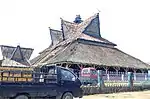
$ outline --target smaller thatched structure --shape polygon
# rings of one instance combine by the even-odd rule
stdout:
[[[15,47],[11,46],[1,45],[1,54],[2,52],[1,66],[6,67],[29,67],[31,64],[29,60],[31,55],[33,51],[33,49],[29,48],[22,48],[19,46]]]

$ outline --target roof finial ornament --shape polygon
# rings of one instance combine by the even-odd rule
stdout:
[[[81,15],[76,15],[76,19],[75,17],[74,23],[80,24],[79,23],[83,22],[80,16]]]
[[[97,8],[99,14],[100,12],[102,11]]]

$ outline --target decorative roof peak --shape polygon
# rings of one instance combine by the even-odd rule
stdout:
[[[81,15],[76,15],[76,17],[74,21],[74,23],[80,24],[79,23],[83,22],[83,21],[80,16]]]
[[[33,51],[33,49],[29,48],[23,48],[19,46],[21,45],[17,45],[17,47],[9,46],[2,45],[0,46],[1,48],[2,55],[4,60],[7,59],[8,59],[21,63],[21,64],[30,66],[30,64],[29,59]]]

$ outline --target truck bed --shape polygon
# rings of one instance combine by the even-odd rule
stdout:
[[[41,82],[52,83],[57,83],[57,74],[50,74],[41,72],[27,71],[1,71],[0,74],[0,83],[11,83],[16,84],[23,83],[21,84],[30,83],[37,83]]]
[[[70,71],[67,69],[59,67],[53,66],[46,67],[48,66],[44,67],[43,68],[43,69],[35,71],[1,71],[0,76],[0,99],[15,99],[15,97],[17,97],[16,99],[20,99],[19,96],[22,95],[26,96],[26,99],[28,96],[28,99],[32,99],[32,96],[34,99],[36,98],[40,99],[52,97],[56,97],[59,99],[61,99],[62,95],[64,98],[66,92],[70,94],[66,94],[66,95],[70,95],[76,97],[82,97],[82,89],[80,88],[81,84],[80,80],[76,78],[75,74],[74,74]],[[67,77],[63,75],[64,74],[60,72],[63,71],[67,73],[70,73],[72,76],[69,77],[74,77],[74,79],[68,79],[69,76]],[[65,79],[61,78],[64,77],[65,77]],[[4,98],[1,98],[2,97]]]
[[[21,82],[14,82],[16,83],[12,82],[1,82],[0,85],[0,96],[6,97],[4,96],[10,97],[14,97],[16,94],[17,93],[19,94],[20,92],[20,94],[28,92],[30,93],[30,95],[34,97],[34,96],[38,97],[53,96],[57,96],[57,92],[56,92],[58,84],[56,83],[48,83],[38,82],[40,83],[25,82],[19,83]]]

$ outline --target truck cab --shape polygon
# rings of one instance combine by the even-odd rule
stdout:
[[[82,96],[82,89],[80,88],[81,84],[80,80],[78,78],[74,73],[69,70],[68,69],[56,66],[48,66],[46,65],[41,67],[35,68],[31,74],[32,74],[32,80],[24,81],[0,81],[0,95],[2,98],[3,99],[33,99],[31,98],[37,99],[35,98],[42,99],[52,99],[50,98],[57,99],[73,99],[73,97],[77,97],[81,98]],[[25,76],[24,79],[27,79]],[[23,75],[23,71],[21,74]],[[2,77],[4,76],[2,75],[1,75]],[[10,78],[9,75],[8,78]],[[10,77],[14,78],[12,76]],[[12,71],[10,72],[12,73]],[[12,75],[14,74],[10,74]]]

